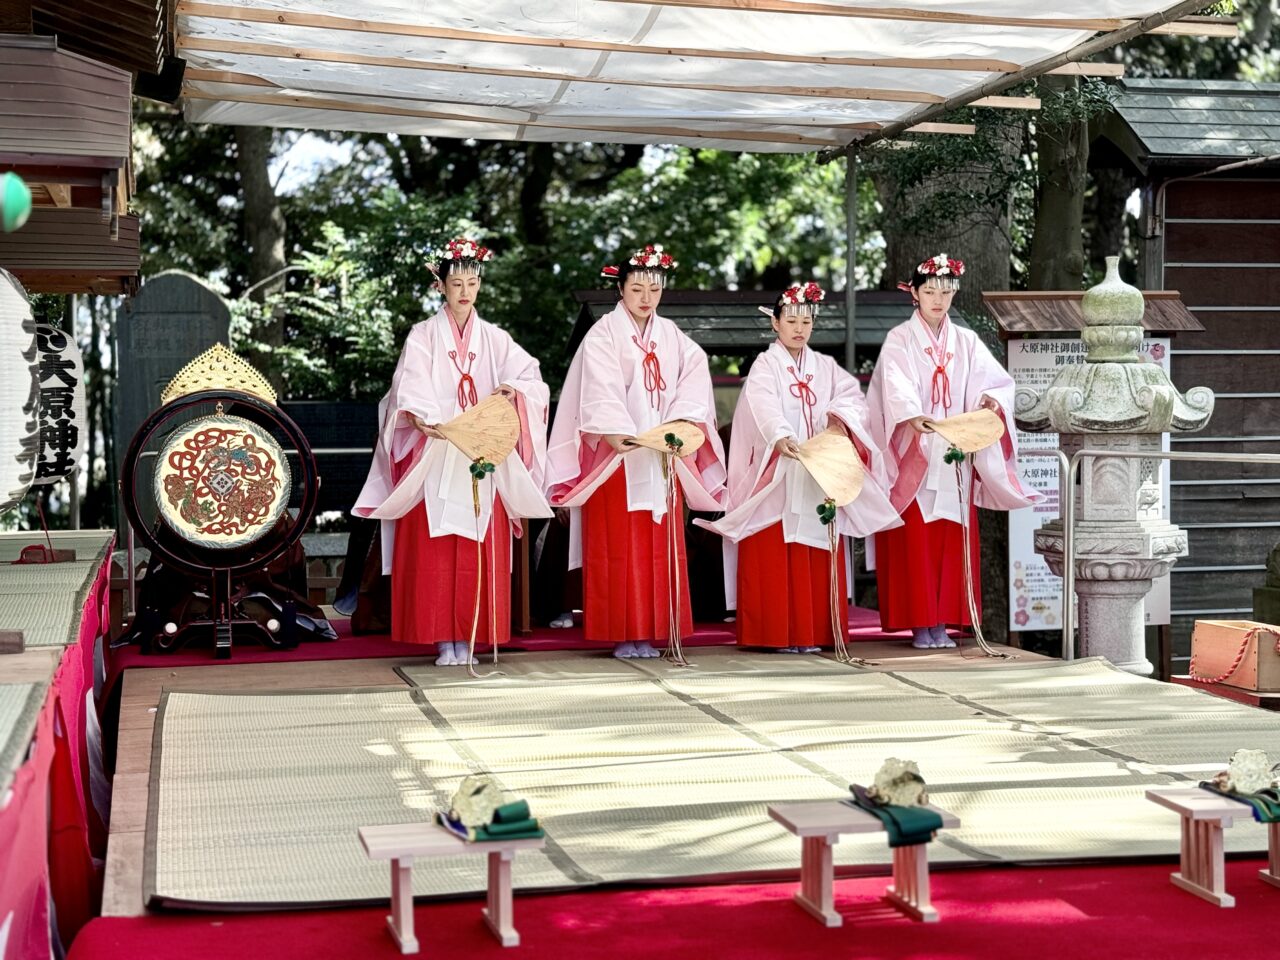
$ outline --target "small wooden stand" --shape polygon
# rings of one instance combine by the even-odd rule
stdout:
[[[388,928],[403,954],[417,953],[420,947],[414,931],[412,873],[414,858],[484,854],[488,856],[488,882],[487,905],[482,911],[486,925],[504,947],[519,946],[520,938],[513,925],[512,862],[517,850],[542,848],[544,838],[468,843],[432,822],[363,827],[358,831],[361,843],[370,859],[390,860],[391,870],[391,913],[387,918]]]
[[[1234,907],[1235,899],[1225,891],[1223,829],[1231,826],[1237,817],[1252,817],[1252,812],[1247,804],[1195,787],[1179,787],[1146,790],[1146,798],[1181,814],[1180,870],[1169,878],[1174,885],[1221,907]],[[1260,878],[1271,885],[1280,887],[1280,823],[1268,824],[1268,868],[1259,871]]]
[[[840,927],[844,918],[833,908],[833,848],[842,834],[870,833],[884,831],[883,823],[872,814],[837,801],[772,804],[767,809],[771,817],[802,839],[801,890],[793,897],[799,906],[827,927]],[[886,889],[886,898],[898,910],[918,922],[937,922],[940,916],[931,903],[926,844],[893,848],[893,885]],[[942,819],[944,828],[951,829],[959,826],[960,820],[949,812],[930,806]]]

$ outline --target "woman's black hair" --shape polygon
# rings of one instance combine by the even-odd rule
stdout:
[[[780,320],[783,306],[784,304],[784,295],[779,294],[773,307],[773,318]]]
[[[626,283],[627,279],[631,273],[639,271],[662,274],[666,272],[660,269],[662,268],[645,266],[630,263],[629,259],[618,266],[618,274],[616,280],[619,289]]]
[[[918,269],[914,271],[910,284],[912,291],[918,291],[920,287],[930,279],[950,280],[954,280],[958,282],[959,278],[948,275],[939,276],[936,274],[922,272]]]
[[[453,259],[441,259],[437,266],[437,274],[440,282],[443,284],[448,277],[450,273],[457,272],[465,265],[469,268],[473,265],[474,261],[455,258]],[[474,269],[469,269],[469,272],[477,272]],[[482,268],[481,271],[478,275],[482,275]]]

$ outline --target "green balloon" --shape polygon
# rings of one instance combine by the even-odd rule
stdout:
[[[0,176],[0,227],[5,232],[12,232],[22,227],[27,221],[32,209],[32,196],[29,188],[18,174],[9,171]]]

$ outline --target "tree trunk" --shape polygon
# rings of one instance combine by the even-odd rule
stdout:
[[[1101,168],[1093,171],[1094,191],[1086,197],[1085,206],[1086,252],[1092,280],[1100,280],[1105,274],[1105,257],[1110,256],[1124,256],[1129,245],[1129,217],[1126,211],[1127,202],[1136,187],[1136,180],[1121,168]]]
[[[244,207],[245,241],[250,253],[248,278],[251,289],[249,298],[261,304],[285,290],[285,218],[269,174],[269,164],[272,157],[272,130],[268,128],[239,126],[234,128],[237,147],[237,165]],[[276,309],[254,331],[254,338],[263,346],[256,363],[279,393],[283,386],[280,366],[272,351],[284,344],[284,314]]]
[[[882,232],[885,240],[885,267],[880,287],[891,290],[897,282],[909,280],[916,265],[941,252],[966,262],[965,281],[954,302],[956,310],[968,316],[980,315],[982,290],[1009,290],[1011,274],[1010,199],[1007,195],[988,206],[954,217],[940,217],[928,220],[918,213],[937,203],[937,198],[953,192],[968,196],[979,195],[999,176],[994,169],[1017,156],[1021,143],[1021,121],[1003,120],[989,135],[998,154],[985,162],[971,162],[938,172],[924,183],[902,192],[885,168],[870,170],[884,212]],[[927,228],[907,229],[901,225],[908,219],[914,223],[928,222]]]
[[[938,171],[923,183],[904,191],[893,181],[891,164],[872,169],[872,175],[884,212],[882,231],[886,246],[882,288],[891,289],[897,281],[909,280],[916,265],[941,251],[966,263],[963,285],[954,302],[954,309],[973,321],[986,342],[1003,363],[1003,348],[982,326],[981,292],[1009,290],[1011,245],[1009,228],[1011,197],[995,189],[1022,149],[1023,125],[1019,119],[999,118],[995,127],[984,132],[995,148],[984,161],[973,160]],[[987,637],[995,643],[1008,640],[1007,515],[981,510],[980,530],[972,531],[981,544],[982,620]],[[973,197],[993,195],[989,206],[969,210],[962,216],[929,218],[920,214],[932,208],[946,209],[945,197],[952,193]],[[926,228],[903,229],[904,222],[929,224]]]
[[[1069,122],[1059,126],[1038,125],[1036,136],[1038,178],[1034,230],[1030,250],[1029,287],[1034,290],[1080,290],[1084,274],[1083,217],[1089,147],[1087,122]],[[1070,76],[1047,76],[1040,79],[1049,93],[1068,93],[1078,88],[1078,79]]]

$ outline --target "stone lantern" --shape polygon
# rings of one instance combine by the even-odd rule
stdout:
[[[1141,292],[1119,279],[1118,257],[1108,257],[1106,279],[1083,295],[1085,363],[1065,367],[1046,390],[1017,389],[1015,418],[1020,428],[1032,432],[1057,431],[1061,450],[1069,457],[1082,448],[1136,453],[1160,451],[1164,432],[1193,432],[1204,428],[1214,408],[1214,394],[1203,386],[1180,394],[1160,367],[1141,358],[1145,304]],[[1188,549],[1185,531],[1161,517],[1159,478],[1160,460],[1098,457],[1080,463],[1074,532],[1075,588],[1079,601],[1080,652],[1085,656],[1102,656],[1126,671],[1149,676],[1154,668],[1145,655],[1143,601],[1155,577],[1163,576]],[[1063,573],[1063,527],[1060,518],[1044,523],[1035,536],[1035,548],[1055,575]]]

